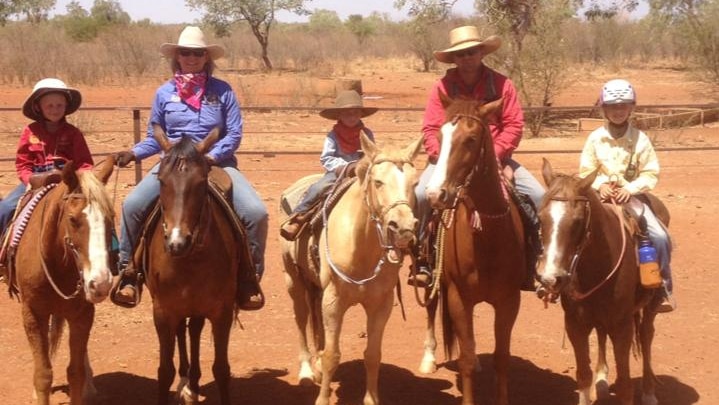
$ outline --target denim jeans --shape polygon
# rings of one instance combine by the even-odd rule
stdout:
[[[660,273],[664,282],[664,286],[671,294],[673,287],[671,265],[671,258],[672,244],[667,230],[663,225],[656,217],[650,208],[645,204],[637,199],[632,197],[630,201],[626,206],[632,210],[636,215],[644,217],[646,221],[648,234],[650,240],[655,247],[660,268]]]
[[[4,234],[15,213],[16,207],[20,199],[26,191],[27,187],[24,183],[21,183],[0,201],[0,235]]]
[[[246,228],[250,250],[255,266],[256,272],[261,278],[264,272],[264,256],[268,231],[268,212],[260,197],[251,185],[235,166],[222,167],[229,176],[232,182],[232,192],[233,206],[241,221]],[[145,221],[159,196],[160,186],[157,176],[159,169],[159,163],[152,168],[123,201],[120,240],[120,261],[128,261],[139,238]]]

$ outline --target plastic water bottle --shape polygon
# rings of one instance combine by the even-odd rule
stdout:
[[[640,278],[642,286],[646,288],[659,288],[662,284],[662,279],[660,273],[659,265],[657,259],[657,253],[655,248],[651,242],[647,237],[642,237],[639,242],[639,247],[638,252],[639,258]]]

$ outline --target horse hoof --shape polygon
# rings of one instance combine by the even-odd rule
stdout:
[[[199,402],[199,398],[198,394],[194,392],[190,389],[188,385],[185,385],[182,390],[178,392],[178,403],[182,405],[197,405]]]
[[[659,402],[654,394],[642,394],[642,396],[641,401],[642,405],[658,405]]]
[[[419,368],[419,372],[423,374],[432,374],[436,372],[437,370],[437,366],[435,362],[433,361],[423,361],[420,366]]]
[[[604,400],[609,399],[611,395],[610,394],[609,385],[607,381],[605,380],[600,380],[595,383],[596,393],[598,401],[599,400]]]

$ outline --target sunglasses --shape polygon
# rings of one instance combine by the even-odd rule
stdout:
[[[461,51],[453,52],[453,56],[459,58],[461,58],[467,56],[471,57],[480,52],[480,49],[477,47],[473,48],[472,48]]]
[[[179,55],[185,57],[193,56],[198,57],[202,57],[206,55],[207,51],[206,49],[198,49],[194,50],[188,49],[179,49],[178,52]]]

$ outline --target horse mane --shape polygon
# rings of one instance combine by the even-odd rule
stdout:
[[[80,186],[80,191],[87,199],[89,203],[99,208],[103,215],[113,219],[115,215],[114,210],[114,205],[105,189],[105,185],[90,171],[78,171],[77,175]]]
[[[182,136],[179,142],[175,143],[170,149],[166,151],[165,159],[168,166],[173,169],[181,169],[184,162],[187,161],[201,161],[202,156],[197,150],[190,136]]]

